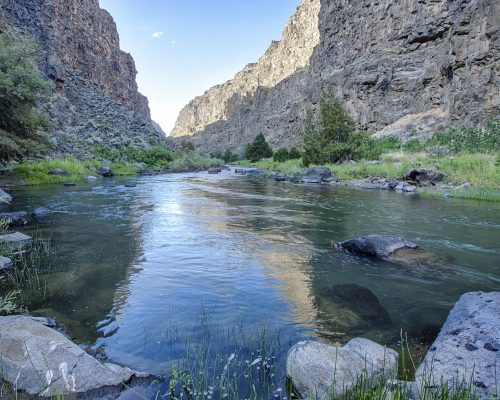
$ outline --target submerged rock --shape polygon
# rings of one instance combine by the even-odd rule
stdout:
[[[35,209],[32,214],[35,219],[45,218],[51,214],[51,211],[48,209],[44,207],[39,207]]]
[[[0,188],[0,202],[10,204],[10,203],[12,200],[12,196]]]
[[[106,177],[113,177],[114,175],[114,174],[111,168],[106,166],[101,166],[98,170],[98,172],[101,176]]]
[[[320,292],[316,297],[316,303],[319,312],[328,314],[327,324],[332,326],[333,330],[348,330],[383,326],[391,324],[391,320],[387,311],[380,303],[375,294],[365,287],[353,284],[347,285],[337,285]]]
[[[11,269],[13,266],[12,260],[10,258],[6,257],[0,256],[0,273],[5,270]]]
[[[23,244],[28,243],[32,241],[31,237],[26,235],[19,232],[15,232],[10,234],[0,235],[0,243],[9,244]]]
[[[62,184],[66,187],[73,187],[77,185],[75,182],[65,182]]]
[[[500,366],[500,292],[473,292],[464,294],[455,305],[448,317],[442,329],[416,373],[416,382],[420,388],[421,394],[425,390],[429,391],[446,385],[450,388],[468,386],[472,382],[472,387],[480,399],[493,399],[497,393],[498,373]]]
[[[306,171],[304,176],[302,178],[302,183],[309,183],[314,184],[327,183],[332,181],[333,177],[332,173],[330,169],[325,167],[316,167],[314,168],[310,168]]]
[[[29,213],[24,211],[21,211],[17,212],[12,212],[0,213],[0,219],[4,219],[9,221],[9,226],[23,226],[33,221],[32,215]]]
[[[50,175],[68,176],[71,174],[66,170],[58,168],[54,168],[56,169],[52,169],[47,173]]]
[[[61,333],[29,317],[23,316],[0,317],[0,354],[2,354],[2,367],[0,371],[0,376],[6,381],[17,386],[15,387],[32,395],[44,397],[75,395],[88,395],[97,391],[114,390],[118,392],[123,388],[123,384],[135,377],[144,378],[148,375],[110,363],[102,364],[73,343]]]
[[[342,241],[337,243],[338,248],[345,251],[383,258],[387,258],[399,250],[404,249],[409,249],[413,250],[418,248],[417,245],[401,237],[374,235],[367,235],[369,236],[358,237],[353,239]]]
[[[357,338],[350,341],[343,347],[337,347],[313,341],[300,342],[292,347],[288,353],[286,365],[287,376],[290,378],[295,389],[302,398],[327,399],[337,396],[342,396],[356,384],[362,378],[367,385],[371,385],[395,378],[397,373],[398,354],[394,350],[386,348],[367,339]]]

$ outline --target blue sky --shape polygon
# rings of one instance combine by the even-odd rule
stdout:
[[[164,130],[169,133],[181,108],[193,98],[212,86],[230,79],[249,62],[254,62],[264,53],[271,41],[279,39],[286,22],[299,4],[300,0],[143,0],[100,0],[101,7],[109,11],[117,23],[122,49],[133,54],[139,74],[137,79],[140,91],[149,98],[153,119],[160,123]]]

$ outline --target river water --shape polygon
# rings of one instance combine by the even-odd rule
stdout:
[[[217,176],[198,173],[104,181],[68,188],[57,186],[29,187],[13,192],[15,199],[9,210],[31,210],[41,205],[55,211],[49,218],[22,230],[26,233],[50,239],[53,244],[52,266],[43,288],[27,297],[26,306],[34,314],[54,316],[78,344],[102,351],[113,361],[147,372],[166,373],[170,362],[181,354],[187,338],[194,343],[208,331],[226,332],[236,326],[251,335],[265,328],[268,335],[279,335],[283,352],[296,341],[306,337],[315,337],[335,343],[343,343],[355,336],[368,337],[395,347],[401,330],[424,340],[432,340],[455,302],[464,292],[498,290],[500,286],[500,206],[496,203],[423,198],[391,192],[367,191],[344,187],[304,186],[225,174]],[[431,253],[434,261],[400,265],[341,253],[331,246],[331,242],[372,233],[404,236]],[[232,345],[215,334],[211,345],[216,351]],[[137,183],[136,188],[124,188],[124,182]]]

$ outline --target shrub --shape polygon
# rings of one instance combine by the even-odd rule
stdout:
[[[273,155],[273,160],[277,162],[284,162],[290,160],[296,159],[300,159],[302,156],[300,152],[297,148],[294,147],[290,149],[282,148],[276,151]]]
[[[99,146],[94,149],[94,154],[97,156],[110,161],[118,163],[125,162],[134,162],[143,163],[150,167],[158,167],[167,166],[174,158],[174,153],[164,147],[159,145],[156,145],[151,147],[145,148],[129,146],[123,146],[112,148]]]
[[[36,138],[38,129],[47,124],[47,120],[38,110],[39,101],[50,94],[52,84],[42,78],[38,71],[36,54],[37,46],[33,39],[28,37],[15,35],[11,32],[0,33],[0,94],[0,128],[23,139]],[[16,150],[16,146],[10,143],[11,148]],[[12,142],[17,142],[11,138]]]
[[[339,100],[335,97],[331,88],[328,88],[322,93],[320,101],[320,114],[319,123],[315,126],[311,112],[309,111],[305,122],[303,135],[304,137],[304,154],[303,159],[305,167],[314,164],[320,165],[328,163],[337,163],[351,159],[378,158],[383,150],[375,147],[375,142],[367,132],[354,132],[355,124],[352,118],[343,107]]]
[[[273,156],[273,152],[272,150],[266,141],[264,135],[261,133],[257,135],[253,142],[248,145],[245,154],[245,158],[253,162],[255,162],[264,158],[268,158]]]

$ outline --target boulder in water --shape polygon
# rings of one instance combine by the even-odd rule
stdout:
[[[12,200],[12,196],[0,188],[0,201],[1,203],[5,203],[10,204],[10,203]]]
[[[335,396],[341,397],[362,379],[367,386],[382,383],[389,379],[395,379],[397,372],[398,355],[394,350],[386,348],[367,339],[357,338],[350,341],[343,347],[337,347],[313,341],[300,342],[292,347],[288,353],[286,365],[287,375],[290,379],[295,389],[303,399],[311,398],[320,400],[329,399]]]
[[[0,273],[4,271],[5,270],[11,269],[13,266],[12,260],[10,258],[6,257],[0,256]]]
[[[155,172],[151,170],[145,169],[140,169],[135,172],[139,175],[147,176],[151,176],[155,174]]]
[[[113,177],[114,175],[114,174],[111,168],[106,166],[101,166],[98,170],[98,172],[101,176],[106,177]]]
[[[15,232],[15,233],[0,235],[0,243],[7,244],[24,244],[28,243],[32,241],[31,237],[26,235],[19,232]]]
[[[144,378],[148,375],[110,363],[101,363],[87,353],[61,333],[27,316],[8,316],[0,318],[0,354],[2,354],[2,367],[0,371],[0,377],[11,384],[15,384],[17,389],[24,391],[34,396],[48,397],[59,396],[70,396],[92,398],[92,393],[115,389],[116,395],[133,377]]]
[[[35,209],[32,214],[35,219],[39,219],[47,217],[51,214],[51,211],[48,209],[44,207],[39,207]]]
[[[218,167],[210,167],[208,170],[208,174],[218,174],[222,172],[222,168]]]
[[[399,250],[404,249],[409,249],[413,250],[418,248],[417,245],[401,237],[374,235],[369,235],[343,241],[337,243],[337,247],[342,250],[349,252],[372,256],[383,258],[387,258]]]
[[[472,382],[472,388],[479,399],[494,399],[498,389],[498,370],[500,363],[500,291],[488,293],[482,292],[475,292],[463,294],[450,313],[441,331],[429,350],[424,360],[416,372],[416,382],[422,392],[436,390],[445,385],[449,388],[469,387]]]

